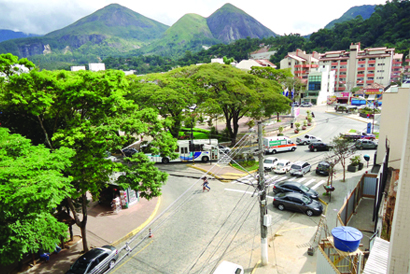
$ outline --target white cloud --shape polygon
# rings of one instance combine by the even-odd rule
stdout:
[[[241,9],[250,15],[277,34],[299,33],[303,35],[317,31],[331,21],[338,18],[351,7],[368,4],[384,4],[386,0],[347,0],[336,3],[326,0],[316,0],[308,1],[304,0],[284,1],[261,0],[263,1],[231,0],[228,2]],[[36,0],[0,0],[0,29],[7,29],[29,33],[44,34],[64,27],[112,3],[110,0]],[[227,2],[219,0],[176,0],[172,1],[166,0],[137,1],[127,0],[116,0],[117,3],[145,16],[170,26],[187,13],[196,13],[206,18]]]

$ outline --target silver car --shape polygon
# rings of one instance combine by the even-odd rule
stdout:
[[[378,144],[373,141],[365,139],[361,139],[356,141],[355,145],[357,149],[377,149]]]
[[[75,262],[65,274],[92,274],[103,273],[107,271],[108,269],[112,269],[115,265],[115,264],[118,259],[118,250],[114,247],[110,245],[104,245],[104,246],[91,249],[91,250],[84,254],[79,258]]]
[[[296,176],[302,177],[303,175],[311,171],[311,165],[307,162],[299,161],[292,164],[289,172],[291,175]]]

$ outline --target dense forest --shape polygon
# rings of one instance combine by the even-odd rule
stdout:
[[[171,67],[184,66],[199,63],[209,63],[211,58],[221,58],[225,56],[233,58],[238,62],[248,58],[249,53],[258,49],[261,44],[270,45],[272,50],[277,50],[276,54],[272,56],[270,61],[274,63],[279,67],[279,62],[285,57],[288,52],[294,51],[298,48],[304,50],[309,53],[313,51],[322,52],[337,50],[348,50],[351,43],[361,42],[361,48],[383,46],[396,48],[396,52],[407,54],[410,47],[410,8],[410,0],[394,0],[383,5],[376,6],[374,13],[365,21],[360,15],[354,19],[340,23],[336,23],[332,29],[322,29],[310,35],[308,39],[297,34],[293,34],[277,37],[272,37],[261,39],[253,38],[241,39],[229,44],[219,44],[195,53],[187,51],[183,57],[178,59],[173,59],[155,56],[132,56],[110,57],[103,60],[106,64],[106,68],[129,70],[136,70],[136,74],[141,74],[162,71],[168,71]]]

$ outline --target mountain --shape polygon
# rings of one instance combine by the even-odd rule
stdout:
[[[6,40],[22,38],[40,36],[36,34],[25,33],[21,32],[17,32],[10,30],[0,29],[0,42],[6,41]]]
[[[0,43],[0,52],[9,52],[22,57],[26,57],[34,55],[54,53],[59,54],[63,54],[72,53],[77,50],[84,54],[113,54],[139,48],[152,40],[160,37],[169,27],[163,24],[143,16],[140,14],[117,4],[111,4],[89,15],[62,29],[51,32],[41,37],[28,38],[16,40],[11,40]]]
[[[196,14],[186,14],[170,27],[165,32],[160,39],[152,43],[152,44],[141,49],[145,53],[153,53],[159,55],[168,56],[183,55],[187,50],[196,52],[200,50],[204,47],[209,47],[215,44],[221,43],[222,42],[214,38],[207,24],[206,18]]]
[[[264,26],[252,17],[243,11],[228,3],[223,6],[212,14],[207,18],[207,23],[214,37],[215,38],[225,43],[228,43],[236,40],[245,38],[249,36],[251,38],[262,38],[271,36],[276,37],[277,35],[272,31]]]
[[[365,20],[369,18],[373,13],[375,9],[376,5],[364,5],[360,6],[355,6],[351,8],[347,11],[339,18],[332,21],[325,26],[325,29],[329,29],[333,28],[336,23],[340,23],[356,18],[356,16],[360,15]]]

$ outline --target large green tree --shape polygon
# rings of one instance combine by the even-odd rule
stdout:
[[[281,87],[277,82],[261,78],[238,69],[229,65],[210,63],[212,64],[196,65],[179,69],[177,74],[192,79],[198,88],[200,100],[199,111],[209,115],[220,114],[224,114],[226,125],[232,145],[235,144],[239,128],[239,120],[245,116],[259,119],[263,116],[269,116],[275,112],[274,104],[280,97]]]
[[[164,119],[168,119],[167,128],[173,137],[177,138],[183,122],[189,114],[189,107],[194,106],[198,101],[198,88],[188,76],[181,74],[179,68],[170,72],[162,74],[151,74],[141,77],[137,77],[133,75],[128,78],[130,82],[130,88],[131,92],[128,97],[132,99],[137,104],[143,108],[155,108]]]
[[[35,253],[41,248],[45,250],[54,250],[55,244],[59,242],[61,237],[65,237],[67,232],[67,226],[57,221],[53,214],[55,209],[71,192],[71,178],[62,174],[71,164],[70,160],[75,152],[65,147],[52,151],[41,145],[35,146],[27,139],[17,134],[10,134],[6,128],[0,128],[0,248],[0,264],[6,265],[22,259],[23,255],[27,253]]]
[[[72,166],[64,171],[66,175],[73,176],[72,184],[75,190],[69,196],[67,200],[70,207],[74,214],[77,225],[81,228],[83,239],[83,247],[86,252],[88,248],[86,233],[87,215],[87,192],[97,199],[101,189],[105,188],[110,174],[123,171],[127,173],[127,179],[122,181],[124,187],[130,187],[140,192],[140,196],[149,199],[161,194],[161,186],[166,180],[166,175],[158,170],[142,152],[136,155],[133,160],[137,165],[127,160],[125,164],[117,163],[104,159],[107,151],[115,151],[135,141],[140,136],[149,135],[154,138],[153,145],[165,155],[171,155],[176,146],[175,140],[163,131],[167,121],[159,120],[157,111],[149,108],[140,109],[130,100],[124,99],[128,92],[128,81],[125,80],[123,72],[115,71],[92,72],[88,71],[73,72],[57,71],[53,72],[32,70],[28,73],[10,76],[6,86],[1,90],[0,99],[0,106],[7,111],[12,110],[19,114],[23,113],[29,119],[33,120],[33,125],[40,129],[43,136],[43,142],[53,149],[60,147],[72,148],[77,153],[72,159]],[[81,204],[81,218],[75,205],[77,200]],[[17,124],[13,130],[17,132],[22,130]],[[126,134],[120,135],[120,131]]]

